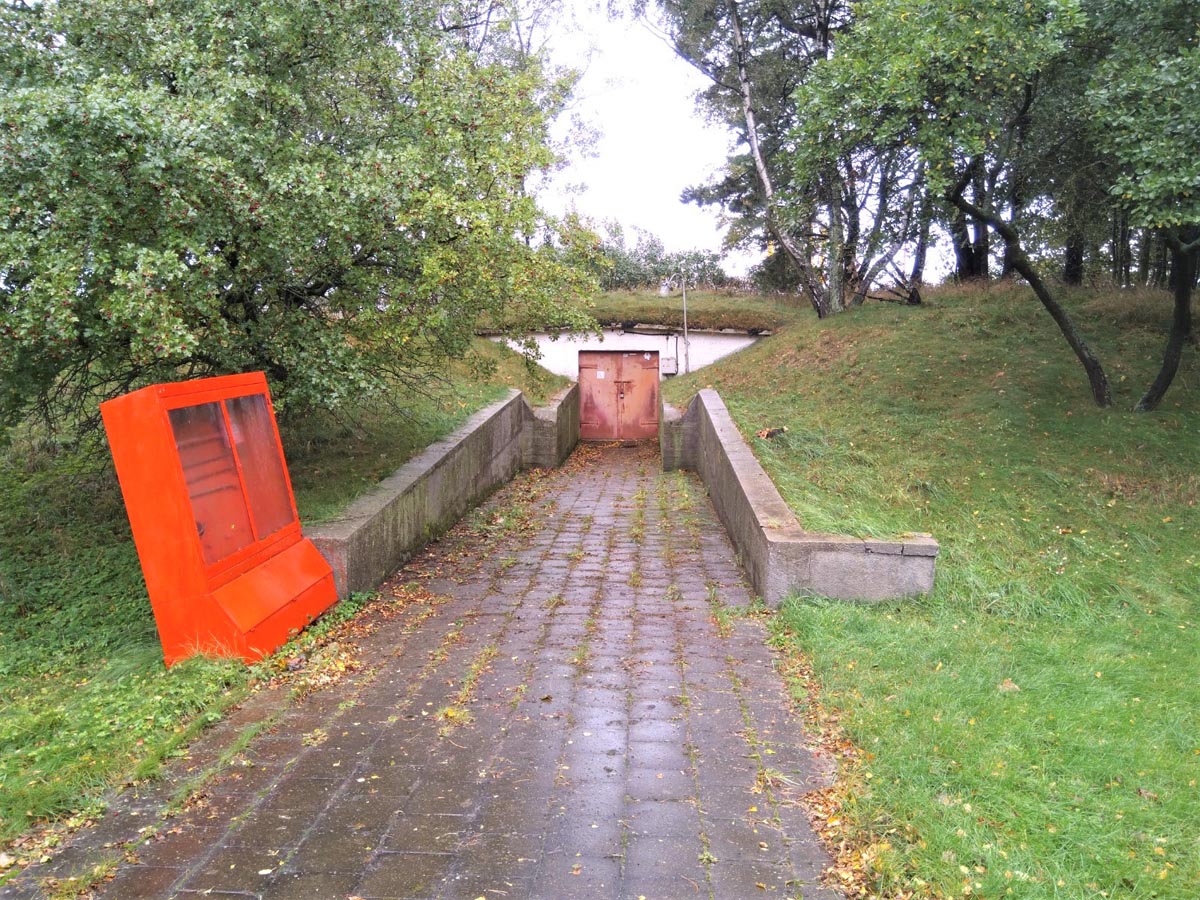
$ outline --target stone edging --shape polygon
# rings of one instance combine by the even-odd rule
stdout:
[[[700,390],[684,414],[664,406],[659,433],[664,469],[686,468],[696,471],[705,483],[719,515],[742,560],[756,591],[769,603],[776,604],[789,594],[804,593],[839,599],[876,601],[926,593],[932,589],[939,545],[930,535],[915,535],[896,542],[805,532],[740,434],[716,390]]]
[[[339,597],[374,589],[426,542],[446,530],[466,512],[523,468],[559,466],[573,450],[579,435],[578,385],[560,391],[546,408],[531,409],[520,391],[512,390],[507,397],[478,411],[454,432],[423,451],[349,506],[339,517],[304,530],[332,567]]]

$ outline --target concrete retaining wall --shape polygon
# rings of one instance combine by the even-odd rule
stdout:
[[[429,540],[447,529],[471,508],[524,467],[555,467],[565,460],[579,439],[578,389],[575,385],[558,394],[548,407],[532,411],[519,390],[476,413],[455,432],[425,450],[348,507],[340,517],[304,530],[332,567],[339,597],[375,588]]]
[[[530,431],[531,442],[526,459],[526,466],[533,468],[553,468],[562,464],[578,443],[580,431],[580,414],[579,387],[576,382],[555,395],[547,406],[532,409],[532,427]]]
[[[932,589],[938,544],[930,535],[915,535],[900,541],[880,541],[805,532],[743,439],[717,392],[703,390],[693,399],[685,414],[664,406],[660,432],[664,469],[683,468],[698,471],[757,591],[768,602],[777,603],[790,593],[814,594],[838,599],[875,601],[925,593]]]

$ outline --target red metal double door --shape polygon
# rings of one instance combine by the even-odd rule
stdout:
[[[600,441],[623,440],[647,440],[657,437],[659,412],[659,355],[657,351],[579,351],[580,435],[582,440]]]

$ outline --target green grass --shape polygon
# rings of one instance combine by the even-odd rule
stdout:
[[[1200,893],[1200,368],[1192,349],[1160,413],[1129,412],[1157,368],[1170,302],[1160,295],[1071,296],[1070,306],[1109,368],[1117,405],[1106,411],[1092,406],[1083,374],[1049,320],[1026,289],[998,288],[984,292],[937,291],[925,309],[872,305],[823,322],[808,319],[700,373],[667,385],[664,393],[677,403],[706,383],[719,390],[757,454],[806,528],[880,537],[927,530],[942,542],[935,589],[926,599],[872,607],[796,597],[773,619],[775,638],[787,652],[811,658],[824,703],[863,754],[843,768],[841,814],[872,887],[886,895],[1058,898],[1196,898]],[[759,429],[785,425],[789,431],[772,440],[752,437]]]
[[[540,405],[569,381],[537,366],[528,365],[523,356],[485,339],[476,339],[469,359],[451,366],[444,381],[399,391],[387,404],[376,404],[329,414],[318,414],[290,424],[281,429],[298,508],[305,523],[319,522],[337,514],[349,500],[365,492],[421,450],[462,423],[472,412],[501,397],[507,388],[521,389],[532,404]]]
[[[191,735],[243,695],[251,673],[239,663],[198,658],[166,670],[120,493],[103,449],[75,458],[20,437],[0,454],[0,719],[0,845],[31,828],[88,810],[112,783],[153,774],[162,760],[182,751]],[[456,365],[447,373],[447,383],[418,394],[398,394],[394,407],[350,409],[339,417],[313,416],[281,428],[303,521],[330,515],[509,386],[530,388],[536,403],[560,386],[556,376],[527,368],[520,358],[488,342],[480,342],[475,362]]]
[[[694,291],[688,290],[688,323],[690,328],[703,329],[773,330],[804,318],[807,310],[794,300],[776,299],[730,292]],[[683,323],[683,306],[681,292],[677,290],[667,297],[661,297],[654,291],[639,292],[623,291],[606,293],[597,298],[591,312],[600,324],[620,323],[630,321],[681,328]]]
[[[218,713],[244,679],[240,665],[198,658],[166,673],[118,490],[108,472],[66,473],[66,461],[14,450],[0,460],[0,707],[0,840],[6,840],[43,821],[85,810],[109,783],[177,750],[177,736],[194,717]]]

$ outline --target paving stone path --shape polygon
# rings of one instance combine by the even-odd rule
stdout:
[[[841,896],[818,884],[827,860],[796,798],[828,777],[807,750],[758,620],[739,613],[752,599],[700,482],[688,474],[660,472],[658,456],[646,448],[582,447],[563,470],[521,478],[393,578],[369,613],[374,629],[356,641],[361,666],[337,684],[277,711],[273,726],[255,739],[180,812],[159,817],[170,782],[124,798],[92,834],[41,874],[63,877],[98,845],[123,848],[122,862],[95,896],[120,900],[179,897],[298,898],[547,898],[796,898],[828,900]],[[195,749],[187,767],[197,772],[215,759],[222,742],[283,700],[266,691]]]

